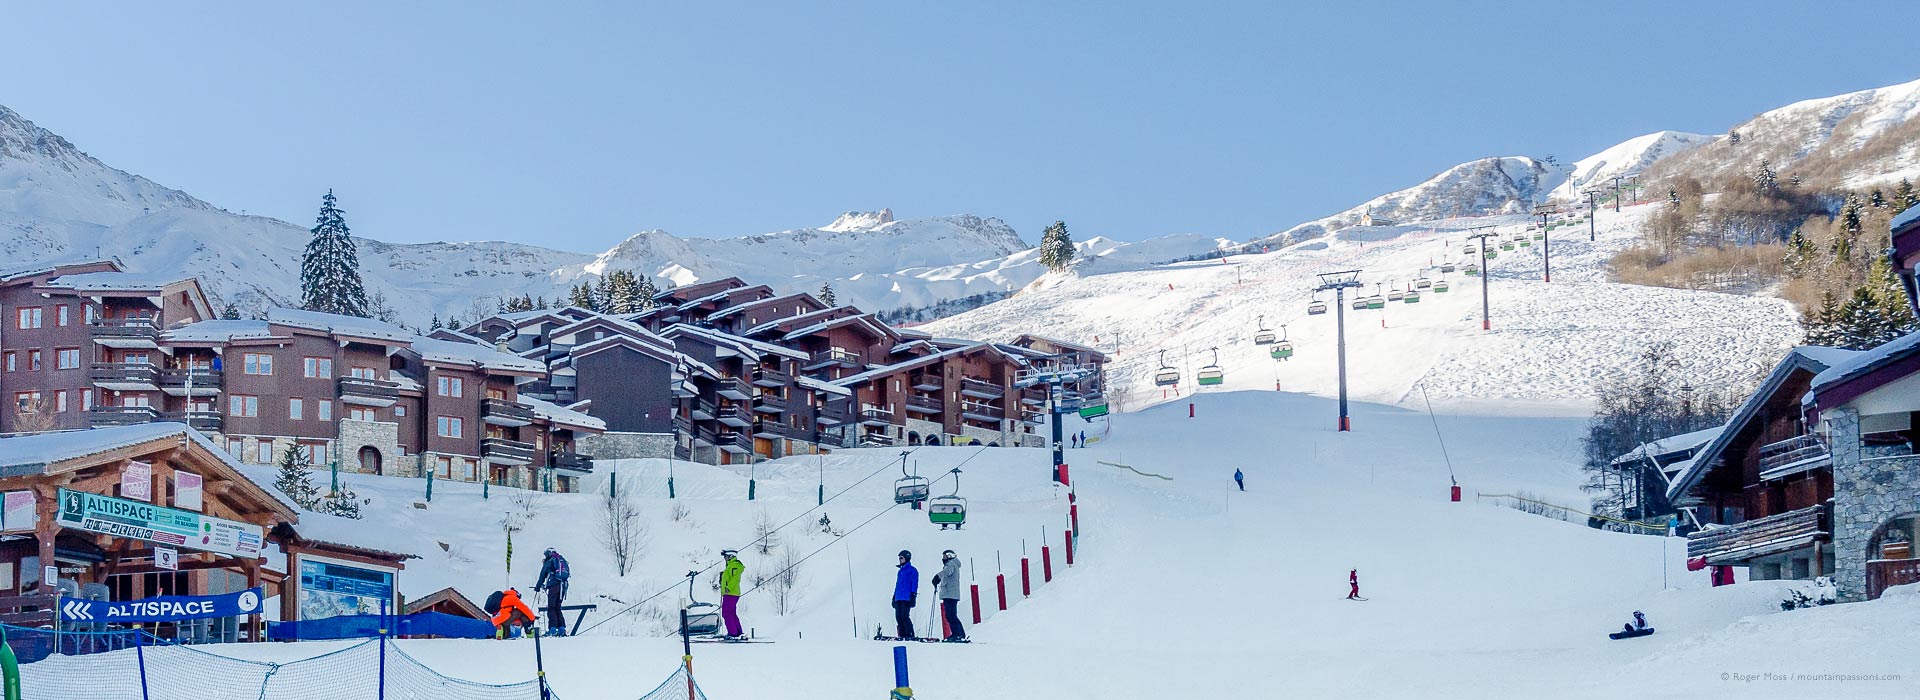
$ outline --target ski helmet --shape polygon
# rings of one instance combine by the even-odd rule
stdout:
[[[555,548],[550,547],[545,549],[544,556],[550,557],[558,554]]]
[[[721,553],[722,557],[731,558],[737,555],[737,550],[731,549],[723,549]]]
[[[949,549],[942,552],[942,560],[944,561],[956,558],[956,555],[954,551]]]
[[[901,550],[898,554],[899,558],[911,560],[912,556],[910,551],[906,550]]]

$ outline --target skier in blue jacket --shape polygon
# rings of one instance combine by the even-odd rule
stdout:
[[[917,603],[918,573],[911,563],[911,551],[901,550],[898,556],[899,562],[892,602],[896,617],[897,635],[903,639],[915,639],[915,634],[911,616],[912,610]]]

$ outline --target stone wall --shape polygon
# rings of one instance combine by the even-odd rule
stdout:
[[[944,427],[939,423],[909,417],[905,419],[905,423],[899,435],[900,444],[905,444],[905,436],[909,433],[916,433],[923,443],[927,437],[931,436],[941,439],[943,445],[945,441]]]
[[[1869,558],[1868,546],[1875,531],[1890,520],[1920,510],[1920,456],[1874,457],[1865,454],[1861,446],[1858,414],[1854,409],[1846,408],[1828,412],[1834,476],[1834,493],[1832,521],[1837,583],[1842,601],[1864,601],[1866,593],[1866,563]]]
[[[334,447],[343,471],[371,473],[362,467],[359,453],[363,447],[371,447],[380,453],[380,472],[389,475],[414,475],[418,468],[405,465],[398,441],[398,423],[342,419],[337,421],[339,435]]]
[[[598,459],[658,458],[665,459],[673,457],[675,436],[671,433],[608,432],[598,435],[586,435],[577,439],[578,452]]]

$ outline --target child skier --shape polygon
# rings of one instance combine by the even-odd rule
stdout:
[[[722,616],[726,629],[726,638],[738,638],[743,636],[742,626],[737,613],[737,603],[742,593],[741,581],[745,565],[738,559],[736,550],[726,549],[721,552],[726,563],[721,576]]]
[[[918,572],[911,564],[911,551],[901,550],[898,555],[896,583],[892,598],[892,605],[895,611],[896,618],[897,636],[902,639],[915,639],[914,630],[911,618],[912,610],[917,603]]]
[[[942,554],[943,567],[940,573],[935,575],[932,581],[938,592],[943,615],[948,628],[948,634],[944,637],[944,641],[961,641],[967,639],[958,614],[958,607],[960,600],[960,564],[955,553],[951,550],[945,550]]]
[[[548,634],[554,636],[564,636],[566,632],[564,613],[562,609],[570,575],[570,569],[565,559],[554,548],[547,548],[544,553],[543,563],[534,588],[536,592],[545,590],[547,597]]]
[[[1244,483],[1244,475],[1240,468],[1236,468],[1233,477],[1240,491],[1245,492]]]

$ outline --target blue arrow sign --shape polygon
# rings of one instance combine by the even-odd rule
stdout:
[[[262,588],[257,587],[234,593],[206,596],[164,596],[131,601],[105,601],[78,599],[65,599],[58,607],[62,621],[122,623],[176,621],[180,620],[233,617],[264,612]]]

